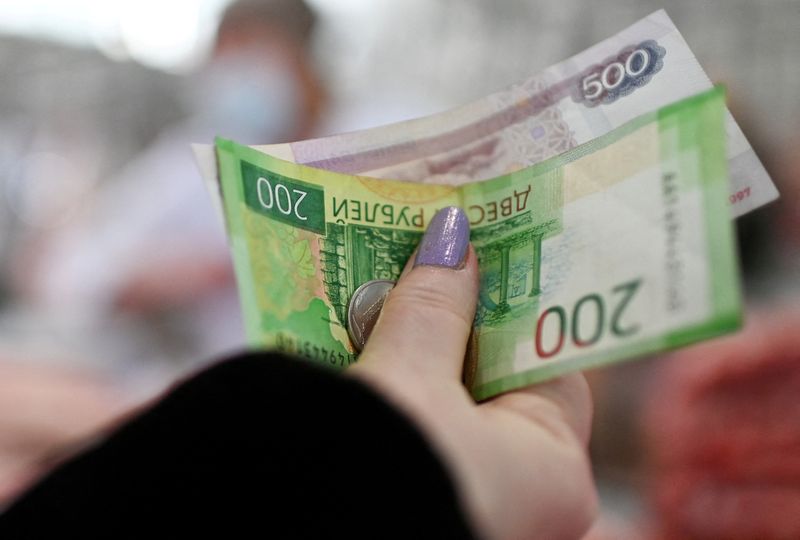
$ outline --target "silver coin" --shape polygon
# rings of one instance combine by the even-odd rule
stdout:
[[[355,349],[361,351],[373,329],[382,308],[386,296],[394,286],[396,282],[389,280],[373,280],[364,283],[356,289],[350,300],[348,307],[348,332]]]

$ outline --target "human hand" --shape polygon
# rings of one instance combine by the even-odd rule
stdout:
[[[84,373],[58,368],[32,367],[3,360],[0,364],[0,505],[7,503],[64,459],[70,456],[82,445],[96,437],[129,407],[109,383]]]
[[[193,253],[187,249],[174,248],[169,250],[156,250],[154,256],[146,257],[130,268],[115,295],[115,304],[120,310],[138,312],[152,312],[184,307],[217,290],[231,287],[234,282],[233,270],[229,259],[220,257],[218,253],[203,254]]]
[[[586,450],[591,424],[591,400],[585,380],[578,373],[530,388],[510,392],[477,405],[461,383],[462,366],[476,306],[478,289],[478,269],[476,256],[469,242],[469,225],[463,211],[448,207],[436,214],[423,238],[414,263],[408,263],[395,288],[390,292],[361,357],[348,373],[376,388],[415,422],[449,468],[475,530],[484,538],[580,538],[592,523],[596,506],[596,494]]]

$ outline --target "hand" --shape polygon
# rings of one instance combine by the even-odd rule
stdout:
[[[59,462],[73,454],[79,447],[96,437],[129,407],[111,384],[83,373],[54,368],[38,368],[1,361],[0,366],[0,505],[7,503],[46,473]]]
[[[476,405],[461,383],[462,365],[474,315],[478,290],[477,258],[469,242],[469,225],[463,211],[448,207],[435,215],[422,241],[413,266],[409,263],[388,297],[360,359],[348,372],[378,389],[417,424],[450,469],[475,530],[484,538],[579,538],[589,528],[595,514],[596,495],[586,450],[591,422],[591,400],[584,378],[577,373],[542,385],[508,393]]]
[[[233,270],[230,261],[216,253],[202,255],[174,249],[170,250],[159,250],[156,258],[146,258],[131,268],[116,294],[115,299],[116,307],[124,311],[141,312],[149,312],[184,307],[213,291],[232,286],[234,282]]]

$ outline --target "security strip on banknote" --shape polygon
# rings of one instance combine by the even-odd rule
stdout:
[[[483,181],[455,184],[408,182],[347,174],[299,164],[224,139],[217,142],[217,166],[249,341],[255,346],[275,348],[341,369],[357,359],[347,333],[347,304],[355,289],[374,279],[396,279],[436,209],[451,205],[463,207],[471,221],[471,238],[479,260],[481,283],[470,356],[465,367],[465,384],[478,400],[564,373],[661,351],[731,331],[740,325],[741,311],[738,273],[730,214],[724,91],[714,89],[638,117],[552,158]]]

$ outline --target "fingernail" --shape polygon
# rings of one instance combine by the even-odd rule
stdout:
[[[424,265],[440,266],[450,268],[457,268],[463,265],[468,250],[469,240],[469,223],[464,211],[456,207],[447,207],[438,211],[432,219],[423,237],[413,267]]]

